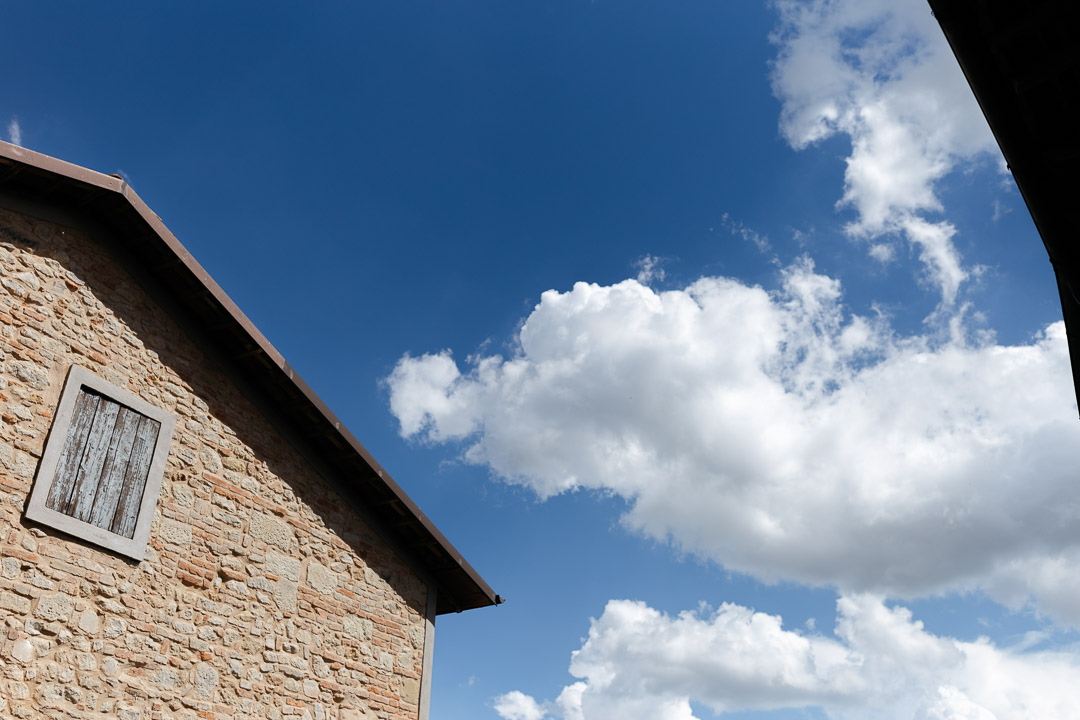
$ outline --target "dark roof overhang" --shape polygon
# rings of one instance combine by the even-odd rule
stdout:
[[[1073,0],[928,0],[931,7],[985,115],[1040,234],[1055,272],[1068,338],[1075,392],[1080,403],[1080,257],[1077,168],[1080,157],[1080,136],[1076,128],[1076,108],[1080,99],[1080,58],[1076,38],[1080,5]]]
[[[245,391],[264,412],[275,413],[275,424],[289,428],[291,437],[301,437],[314,457],[318,458],[344,497],[374,523],[376,529],[420,566],[437,587],[437,614],[500,604],[502,600],[258,330],[123,179],[103,174],[0,141],[0,192],[40,204],[68,209],[108,230],[114,249],[138,264],[140,275],[155,286],[154,293],[169,298],[171,312],[183,314],[186,326],[198,328],[201,337],[215,346],[215,357],[233,377],[246,378]]]

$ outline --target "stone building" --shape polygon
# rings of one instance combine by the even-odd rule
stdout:
[[[427,718],[435,615],[497,604],[500,599],[291,368],[123,181],[0,142],[0,717],[125,718],[304,718],[332,720]]]

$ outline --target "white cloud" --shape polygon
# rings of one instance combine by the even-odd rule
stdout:
[[[772,249],[767,236],[761,234],[751,228],[746,227],[741,221],[734,220],[727,212],[722,215],[722,224],[734,235],[741,238],[745,241],[750,242],[762,253],[767,253]]]
[[[1012,208],[995,197],[992,203],[993,210],[991,218],[993,222],[997,222],[1012,211]]]
[[[962,267],[960,255],[952,242],[955,230],[951,223],[946,222],[930,223],[920,218],[910,217],[904,221],[905,232],[911,243],[918,247],[920,260],[925,264],[927,276],[940,288],[944,302],[949,305],[955,302],[961,283],[967,279],[969,272]]]
[[[799,150],[838,133],[848,136],[852,143],[840,205],[852,207],[858,215],[846,228],[852,236],[871,239],[898,232],[918,247],[929,277],[940,287],[943,304],[952,305],[966,274],[951,239],[955,229],[946,223],[930,223],[922,214],[943,210],[934,185],[961,163],[995,150],[994,140],[937,23],[923,0],[816,0],[812,2],[781,0],[775,3],[781,20],[773,38],[779,50],[773,69],[773,91],[783,104],[780,127],[791,146]]]
[[[16,145],[22,145],[22,135],[21,128],[16,118],[12,118],[8,125],[7,129],[9,142]]]
[[[584,487],[612,493],[628,500],[627,526],[766,581],[786,580],[908,597],[979,586],[1015,608],[1031,603],[1065,622],[1080,624],[1080,594],[1071,591],[1080,562],[1080,487],[1070,479],[1080,448],[1063,327],[1052,324],[1026,345],[1002,346],[964,323],[965,306],[956,304],[962,283],[979,268],[966,268],[953,242],[954,225],[924,217],[942,208],[933,186],[952,168],[994,147],[992,138],[934,19],[922,2],[781,1],[773,90],[783,102],[782,133],[798,149],[840,132],[853,140],[842,201],[858,212],[848,231],[873,240],[869,253],[883,263],[894,256],[889,235],[901,232],[917,250],[927,278],[941,293],[946,334],[899,339],[882,318],[845,315],[838,281],[815,273],[807,259],[785,270],[782,290],[773,293],[726,278],[705,278],[684,289],[658,293],[631,279],[609,287],[579,283],[569,292],[548,291],[521,328],[514,356],[474,356],[463,372],[448,352],[401,359],[388,380],[391,404],[404,436],[465,444],[464,458],[544,497]],[[725,215],[725,225],[736,234],[750,232]]]
[[[639,269],[636,278],[638,282],[644,285],[649,285],[655,281],[662,282],[666,275],[665,271],[662,266],[664,260],[648,254],[636,261],[635,266]]]
[[[463,457],[545,497],[585,487],[627,499],[626,526],[765,581],[786,580],[908,597],[979,586],[1014,606],[1032,602],[1065,622],[1080,623],[1080,583],[1068,580],[1080,576],[1080,486],[1073,477],[1080,462],[1080,442],[1064,329],[1058,322],[1025,344],[1009,346],[972,339],[959,317],[947,339],[898,338],[882,318],[845,315],[839,282],[817,273],[806,259],[783,271],[783,288],[773,293],[726,278],[705,278],[684,289],[657,292],[631,279],[609,287],[580,283],[567,293],[548,291],[521,327],[514,356],[474,356],[463,371],[448,352],[401,359],[388,379],[390,403],[404,436],[435,442],[463,442]]]
[[[541,704],[518,692],[507,694],[509,708],[532,700],[530,719],[619,720],[630,717],[657,720],[692,720],[691,700],[718,712],[818,706],[835,719],[920,720],[986,720],[1020,718],[1080,718],[1080,665],[1074,655],[1051,652],[1030,652],[998,647],[987,640],[964,642],[931,634],[902,607],[890,608],[874,595],[841,596],[835,638],[783,629],[782,618],[730,604],[671,617],[636,601],[613,600],[592,624],[583,646],[573,653],[569,673],[580,680],[566,688],[555,703]],[[500,712],[506,720],[524,717]]]
[[[892,261],[895,256],[895,249],[892,245],[884,243],[875,243],[870,246],[869,255],[882,264],[886,264]]]
[[[969,643],[930,634],[904,608],[889,608],[881,596],[908,597],[979,588],[1012,608],[1028,607],[1080,627],[1080,485],[1075,482],[1080,442],[1063,325],[1047,326],[1027,343],[1005,346],[965,324],[961,288],[980,269],[965,266],[936,189],[955,168],[996,152],[992,136],[929,9],[921,0],[779,0],[773,90],[782,103],[781,133],[798,150],[839,134],[852,141],[839,206],[854,211],[848,235],[866,241],[873,259],[890,262],[900,237],[912,245],[941,300],[949,333],[899,338],[883,317],[849,315],[841,304],[841,285],[802,260],[784,271],[782,289],[773,292],[716,276],[664,293],[646,287],[650,274],[609,286],[579,283],[569,292],[547,291],[520,329],[512,356],[484,355],[459,366],[449,351],[401,359],[388,379],[391,407],[405,436],[435,443],[461,443],[463,458],[544,497],[582,489],[620,496],[628,503],[625,526],[763,580],[837,586],[842,592],[835,638],[784,629],[780,619],[733,605],[670,617],[637,602],[611,601],[570,663],[575,682],[543,704],[517,691],[500,697],[495,707],[506,720],[602,720],[632,718],[693,720],[692,701],[719,711],[817,706],[839,719],[983,720],[1018,717],[1080,717],[1080,664],[1074,654],[1002,649],[985,640]],[[767,239],[724,217],[725,227],[768,251]]]
[[[497,698],[494,705],[495,711],[506,720],[543,720],[545,713],[534,699],[518,691],[512,691]]]

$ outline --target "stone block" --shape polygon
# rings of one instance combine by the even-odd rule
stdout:
[[[277,582],[275,591],[272,596],[275,603],[282,611],[292,613],[297,611],[297,590],[296,585],[289,581],[282,579]]]
[[[126,623],[122,618],[110,617],[106,619],[104,626],[104,636],[107,638],[115,638],[123,635],[126,631]]]
[[[30,612],[32,602],[28,599],[14,594],[8,591],[0,591],[0,609],[4,609],[21,614],[26,614]]]
[[[218,683],[219,678],[217,670],[211,665],[207,663],[198,663],[195,668],[193,681],[194,685],[195,696],[200,699],[205,700],[212,700],[214,696]]]
[[[199,454],[203,467],[209,472],[216,474],[220,474],[223,469],[223,464],[221,458],[215,450],[208,446],[203,446]]]
[[[401,694],[403,701],[413,704],[419,704],[420,694],[420,680],[413,678],[405,678],[402,682]]]
[[[41,597],[34,611],[35,616],[47,621],[61,621],[66,622],[74,609],[75,601],[71,596],[62,593],[58,593]]]
[[[50,683],[41,685],[37,688],[37,702],[41,708],[62,708],[65,703],[64,692],[63,686],[57,684]]]
[[[26,272],[14,273],[13,277],[23,283],[30,289],[35,291],[40,289],[40,282],[33,272]]]
[[[251,536],[268,544],[279,548],[288,553],[294,539],[293,533],[288,524],[263,513],[253,513],[249,523],[248,531]]]
[[[414,648],[419,649],[423,647],[425,640],[425,627],[421,625],[416,625],[409,629],[408,633],[411,643]]]
[[[169,667],[161,667],[152,679],[152,684],[160,690],[172,691],[179,690],[183,685],[180,674],[175,668]]]
[[[194,505],[195,497],[192,488],[186,485],[178,484],[174,484],[172,492],[176,502],[179,506],[189,508]]]
[[[310,561],[307,570],[307,584],[313,589],[322,594],[331,594],[337,586],[338,582],[337,576],[328,569],[316,562]]]
[[[17,361],[13,360],[8,362],[7,366],[10,373],[25,384],[30,387],[37,390],[46,390],[49,386],[49,374],[35,363],[28,361]]]
[[[24,638],[15,642],[11,651],[11,656],[15,659],[23,663],[30,663],[35,659],[36,653],[34,648],[29,639]]]
[[[80,632],[90,635],[98,634],[102,627],[102,619],[93,609],[88,608],[79,615],[77,626]]]
[[[346,615],[343,622],[344,630],[346,634],[358,640],[365,641],[371,639],[372,635],[373,625],[370,620],[351,615]]]
[[[265,565],[266,572],[294,582],[299,582],[300,578],[301,564],[299,560],[283,555],[274,551],[269,551],[266,556]]]
[[[186,548],[191,544],[192,536],[190,525],[172,520],[166,519],[161,522],[158,532],[159,536],[164,542]]]

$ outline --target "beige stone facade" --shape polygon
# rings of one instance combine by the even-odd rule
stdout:
[[[0,717],[126,718],[313,718],[419,718],[430,604],[428,583],[365,523],[184,330],[105,249],[86,232],[0,208]],[[23,514],[66,375],[77,364],[177,417],[145,560],[138,563],[24,519]]]

